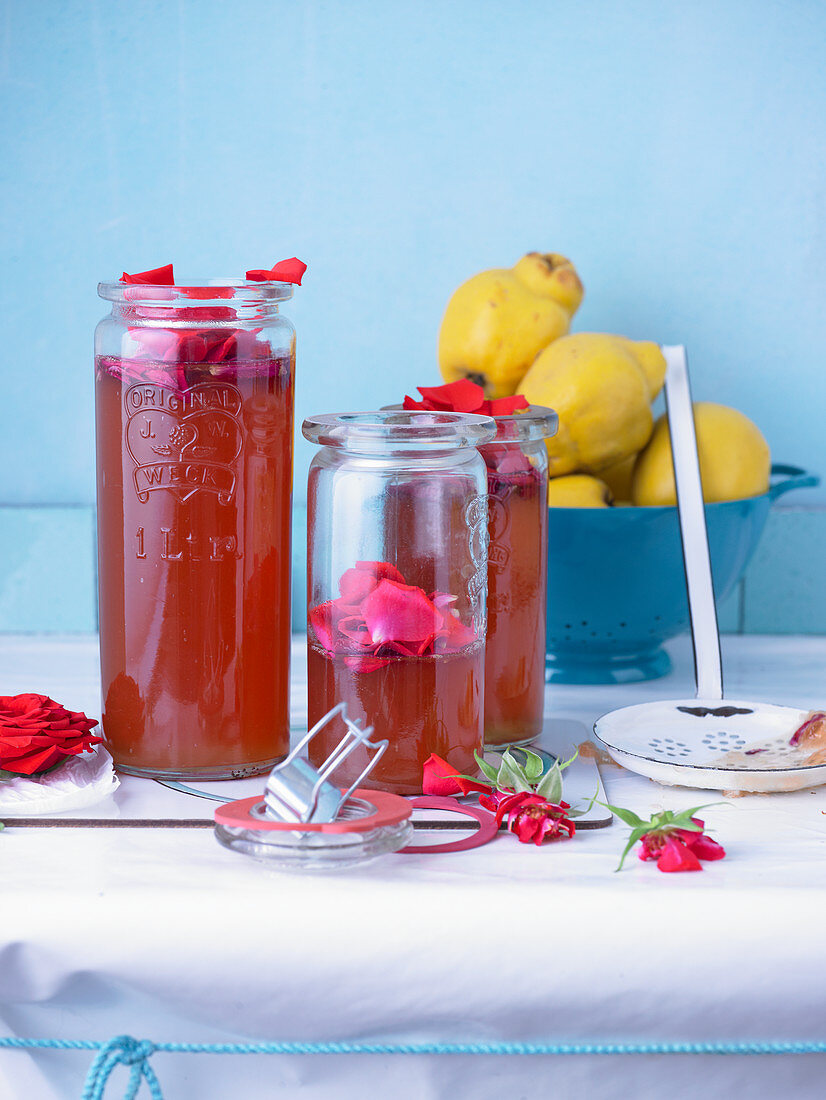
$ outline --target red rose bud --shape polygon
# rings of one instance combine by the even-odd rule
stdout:
[[[22,694],[16,696],[0,697],[0,770],[14,774],[31,776],[46,771],[67,757],[91,750],[93,745],[101,742],[103,738],[91,736],[89,731],[97,725],[97,721],[79,712],[71,712],[47,696],[34,694]]]

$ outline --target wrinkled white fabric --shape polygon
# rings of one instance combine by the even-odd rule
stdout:
[[[120,784],[114,770],[111,756],[103,746],[99,745],[92,750],[67,759],[55,769],[41,776],[18,777],[0,782],[0,817],[33,816],[74,811],[93,806],[112,795]]]
[[[223,850],[207,829],[8,829],[0,838],[0,1026],[6,1034],[106,1039],[121,1032],[152,1040],[241,1041],[253,1039],[610,1041],[813,1040],[826,1038],[826,943],[822,918],[826,867],[826,792],[821,790],[726,800],[702,813],[729,856],[696,874],[666,875],[632,857],[627,873],[613,873],[628,830],[622,825],[578,834],[574,841],[536,848],[504,835],[486,847],[457,855],[389,857],[350,872],[323,876],[277,873]],[[365,1093],[407,1099],[581,1094],[599,1100],[666,1095],[672,1100],[745,1093],[754,1098],[822,1096],[823,1057],[282,1057],[160,1054],[152,1060],[168,1099],[260,1095],[317,1100],[361,1100]],[[740,696],[817,706],[826,647],[823,639],[726,639],[727,680]],[[46,1099],[76,1096],[92,1055],[0,1051],[0,1097]],[[686,694],[691,676],[687,650],[677,646],[678,668],[667,680],[618,688],[548,688],[548,708],[562,719],[586,721],[621,703]],[[614,767],[602,769],[609,799],[643,814],[717,800],[716,793],[664,788]],[[56,690],[41,677],[11,683],[0,652],[0,690]],[[32,668],[59,667],[52,654],[49,662],[31,656]],[[85,657],[65,658],[94,668],[91,642]],[[90,705],[79,690],[66,705]]]

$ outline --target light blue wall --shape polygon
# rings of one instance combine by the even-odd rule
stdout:
[[[512,263],[525,249],[558,250],[575,258],[588,292],[575,326],[689,344],[696,396],[738,405],[762,426],[777,459],[826,472],[826,265],[826,121],[826,4],[813,0],[746,0],[564,3],[559,0],[436,0],[414,4],[383,0],[138,0],[7,0],[0,67],[0,303],[3,319],[0,503],[85,504],[94,499],[90,338],[103,307],[94,294],[98,279],[175,260],[179,273],[234,274],[296,253],[311,264],[292,313],[299,329],[298,413],[377,406],[437,377],[433,347],[442,309],[455,284],[482,267]],[[297,498],[302,498],[309,447],[298,447]],[[822,490],[796,497],[799,504],[826,500]]]

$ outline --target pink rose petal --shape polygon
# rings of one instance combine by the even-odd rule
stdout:
[[[444,627],[437,637],[437,642],[442,643],[441,651],[456,651],[472,644],[477,640],[475,632],[461,621],[457,615],[449,613],[444,616]]]
[[[340,634],[360,647],[366,648],[374,646],[374,641],[368,628],[362,616],[358,614],[341,618],[336,625]]]
[[[657,866],[659,870],[667,873],[696,871],[703,870],[698,857],[676,837],[668,837],[663,846],[657,862]]]
[[[332,651],[334,647],[334,628],[336,613],[335,601],[328,601],[310,609],[308,614],[309,622],[318,640],[325,650]]]
[[[458,597],[449,593],[435,591],[431,594],[430,598],[436,608],[441,611],[445,611],[458,601]]]
[[[374,572],[358,568],[352,568],[345,571],[340,578],[339,587],[341,598],[349,603],[358,604],[376,587],[379,581],[378,575]]]
[[[355,567],[357,570],[370,572],[380,580],[390,580],[395,581],[401,584],[405,584],[405,578],[395,565],[389,562],[375,561],[357,561]]]
[[[700,860],[714,861],[724,858],[726,853],[722,845],[703,833],[686,830],[676,830],[676,834],[685,846]]]
[[[421,588],[401,584],[391,580],[382,580],[363,602],[362,611],[373,641],[380,643],[394,641],[422,641],[442,626],[443,618]]]

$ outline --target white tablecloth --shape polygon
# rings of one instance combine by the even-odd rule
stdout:
[[[703,813],[729,855],[696,875],[665,875],[631,858],[628,872],[613,874],[627,830],[620,824],[537,850],[502,835],[493,844],[460,855],[387,857],[361,869],[324,877],[274,873],[219,848],[209,830],[9,829],[0,836],[0,1026],[4,1035],[100,1039],[123,1033],[154,1040],[610,1041],[819,1040],[826,1039],[826,789],[730,800]],[[256,1096],[340,1100],[364,1096],[486,1098],[566,1095],[593,1098],[723,1095],[822,1097],[826,1060],[821,1056],[305,1056],[159,1055],[152,1059],[168,1099]],[[729,695],[822,707],[826,701],[826,639],[731,637],[723,642]],[[0,638],[0,693],[46,691],[72,707],[98,713],[95,639]],[[615,705],[692,693],[689,647],[682,640],[671,647],[676,669],[667,679],[622,687],[548,687],[547,713],[587,723]],[[78,1096],[91,1054],[0,1051],[0,1098],[46,1100]],[[610,800],[642,812],[714,801],[716,794],[665,788],[608,766],[602,771]],[[304,691],[297,686],[294,713],[301,717]]]

